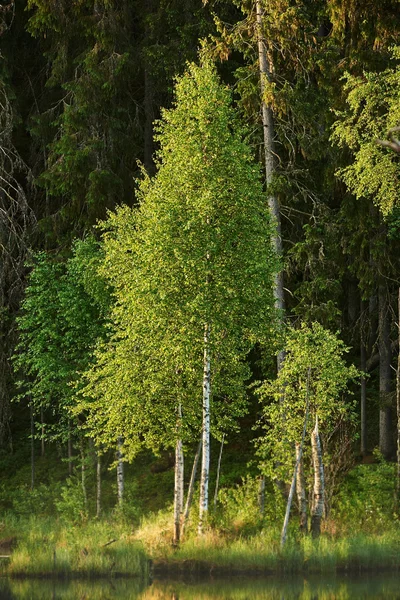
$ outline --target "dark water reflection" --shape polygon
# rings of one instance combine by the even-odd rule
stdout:
[[[254,579],[243,579],[233,578],[228,581],[223,580],[193,583],[167,583],[155,582],[148,587],[132,579],[112,580],[55,582],[44,580],[0,580],[0,600],[212,600],[342,600],[365,599],[400,600],[400,576],[386,574],[378,576],[367,575],[356,578],[337,577],[333,578],[300,577],[282,580],[276,578]]]

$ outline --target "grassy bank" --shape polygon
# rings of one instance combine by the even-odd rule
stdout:
[[[9,518],[2,522],[0,545],[0,574],[15,577],[97,577],[128,576],[143,579],[147,578],[149,571],[149,561],[141,543],[133,539],[127,527],[116,522],[107,521],[73,525],[66,525],[55,519],[33,517],[28,519]]]
[[[261,530],[250,535],[237,534],[215,528],[198,537],[193,528],[177,549],[172,547],[172,522],[170,513],[162,512],[159,516],[142,522],[142,526],[135,534],[136,539],[142,542],[146,552],[153,559],[153,572],[155,577],[163,577],[203,574],[221,575],[234,574],[318,574],[353,573],[383,570],[400,571],[400,527],[396,522],[382,532],[374,531],[352,533],[348,530],[333,533],[327,530],[317,539],[301,535],[295,522],[292,523],[289,536],[284,548],[280,549],[280,529],[272,524],[265,525]]]
[[[176,548],[171,547],[171,515],[165,512],[152,522],[150,518],[135,533],[127,523],[115,520],[95,521],[77,525],[67,526],[58,520],[33,517],[26,519],[9,518],[1,524],[0,554],[8,557],[0,559],[0,574],[15,577],[78,577],[87,578],[129,576],[144,581],[151,576],[161,578],[181,576],[276,574],[329,574],[400,570],[400,529],[396,527],[382,534],[323,535],[317,541],[308,536],[300,537],[294,529],[282,551],[279,544],[279,530],[271,526],[251,536],[233,536],[214,529],[209,531],[199,538],[193,533]],[[153,566],[150,574],[150,560]]]
[[[156,556],[154,560],[154,571],[157,576],[164,576],[185,573],[235,574],[257,573],[261,574],[283,573],[293,574],[298,573],[321,574],[346,572],[351,573],[384,570],[396,571],[400,569],[400,531],[370,536],[363,534],[334,538],[322,536],[318,541],[307,537],[289,540],[282,551],[279,546],[279,531],[269,531],[244,539],[228,540],[214,533],[207,534],[198,540],[194,539],[184,542],[178,550]]]

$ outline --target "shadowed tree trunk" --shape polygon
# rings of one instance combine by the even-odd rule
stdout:
[[[296,481],[296,490],[299,508],[300,518],[300,529],[303,533],[307,533],[308,528],[307,509],[307,503],[305,485],[305,481],[303,463],[301,449],[300,444],[296,443],[296,460],[298,460],[298,471]]]
[[[220,451],[218,460],[217,471],[215,487],[214,500],[214,509],[216,508],[218,495],[219,483],[221,464],[224,441],[225,435],[224,433],[221,440]]]
[[[381,282],[379,286],[379,355],[380,359],[379,370],[379,384],[380,400],[379,423],[379,448],[383,456],[387,459],[391,457],[393,450],[392,446],[391,431],[391,352],[390,329],[390,321],[388,297],[386,286]]]
[[[30,417],[31,439],[31,490],[33,490],[35,485],[35,452],[34,443],[35,431],[34,416],[34,412],[32,403],[30,403]]]
[[[198,445],[194,459],[193,464],[186,502],[184,511],[183,515],[181,533],[183,535],[185,529],[189,514],[192,502],[194,490],[194,485],[200,456],[202,447],[202,438],[201,438]]]
[[[361,380],[360,402],[361,424],[361,443],[360,450],[362,455],[366,455],[367,451],[367,430],[366,407],[366,377],[362,375]],[[362,372],[366,373],[367,369],[366,340],[366,329],[365,325],[366,319],[367,303],[363,300],[361,301],[360,334],[360,368]]]
[[[268,188],[272,182],[276,170],[275,163],[276,152],[274,139],[275,135],[274,119],[272,107],[266,103],[265,98],[266,84],[270,82],[271,78],[272,66],[267,53],[267,44],[263,32],[263,24],[262,26],[263,12],[260,0],[256,0],[256,7],[257,36],[258,48],[258,61],[260,77],[262,122],[263,128],[264,152],[265,182],[267,189],[269,210],[274,227],[274,231],[271,239],[273,247],[278,258],[282,259],[281,219],[278,199]],[[281,271],[275,275],[274,284],[275,307],[280,311],[283,319],[284,303],[283,272]],[[284,359],[284,351],[280,351],[277,357],[277,366],[278,374]]]
[[[398,321],[397,326],[398,331],[399,347],[397,366],[396,377],[396,397],[397,419],[397,483],[396,487],[397,497],[397,510],[399,509],[400,503],[400,286],[398,292],[398,306],[397,317]]]
[[[83,496],[85,510],[87,510],[88,504],[87,492],[86,477],[86,459],[84,443],[84,439],[81,434],[80,448],[81,452],[81,484]]]
[[[259,478],[258,502],[258,504],[261,516],[263,516],[265,511],[265,476],[261,475]]]

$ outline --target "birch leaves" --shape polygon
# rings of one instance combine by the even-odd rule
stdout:
[[[251,374],[245,357],[256,342],[266,343],[274,327],[274,312],[271,285],[276,262],[270,243],[271,231],[258,168],[252,161],[250,147],[243,141],[246,134],[231,106],[230,92],[220,84],[212,63],[204,60],[200,67],[191,64],[184,76],[177,81],[175,106],[166,112],[156,129],[160,149],[157,156],[157,174],[152,180],[146,176],[140,184],[140,208],[136,209],[121,208],[109,216],[104,237],[105,256],[104,271],[115,288],[116,304],[113,313],[114,334],[109,344],[99,350],[97,366],[89,374],[87,393],[91,398],[89,420],[122,427],[126,452],[138,435],[150,447],[174,446],[178,436],[184,441],[198,436],[204,411],[211,427],[221,431],[233,425],[236,417],[245,411],[245,383]],[[204,386],[207,390],[209,409],[202,411]],[[178,405],[182,407],[182,419],[177,433],[176,417]],[[207,382],[204,381],[204,356],[207,357]],[[208,442],[203,437],[203,452]]]
[[[325,457],[325,466],[334,461],[335,443],[340,443],[344,428],[355,419],[353,402],[349,397],[349,383],[360,375],[354,365],[348,366],[343,358],[348,349],[340,339],[317,323],[309,327],[304,325],[298,330],[289,330],[286,341],[287,355],[283,366],[276,380],[264,383],[260,388],[261,399],[265,402],[264,415],[265,436],[259,442],[259,454],[264,462],[264,471],[274,479],[289,482],[292,475],[295,461],[295,445],[304,440],[305,412],[309,411],[308,434],[318,418]],[[306,464],[311,466],[310,443],[304,445],[303,456]],[[313,433],[313,448],[318,444]],[[303,490],[298,490],[301,497]],[[311,476],[310,469],[306,474]]]

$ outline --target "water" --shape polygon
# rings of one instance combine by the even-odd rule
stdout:
[[[148,586],[132,579],[81,581],[17,580],[0,579],[0,600],[182,600],[335,600],[376,599],[389,600],[400,599],[400,576],[395,575],[381,574],[356,577],[344,577],[326,578],[302,577],[279,579],[275,577],[254,579],[231,578],[229,581],[225,580],[205,581],[195,583],[173,582],[155,582]]]

